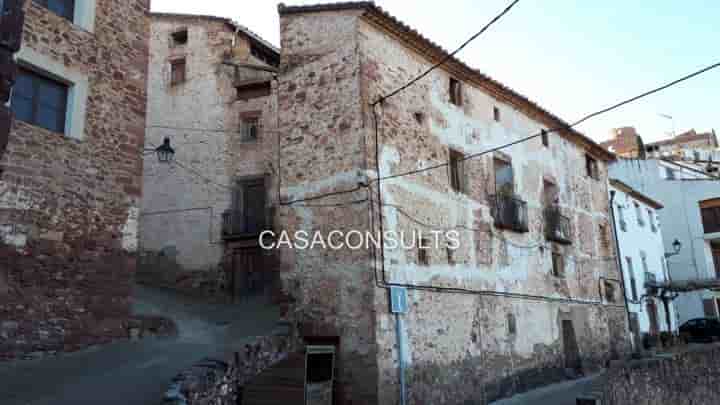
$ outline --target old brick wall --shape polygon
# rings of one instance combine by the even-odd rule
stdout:
[[[77,140],[16,120],[13,126],[6,154],[0,162],[3,170],[0,179],[0,237],[10,251],[0,264],[9,293],[0,295],[0,317],[5,322],[0,352],[5,358],[36,350],[70,350],[119,336],[122,323],[127,320],[129,287],[134,271],[133,255],[137,247],[137,220],[141,190],[142,161],[141,156],[144,140],[149,19],[149,0],[132,0],[119,3],[111,0],[97,0],[93,31],[85,30],[31,2],[26,2],[26,16],[22,45],[62,65],[65,69],[87,78],[89,85],[83,139]]]
[[[538,138],[465,163],[467,193],[457,193],[450,188],[447,167],[382,182],[385,229],[409,232],[458,229],[462,245],[449,258],[443,242],[429,250],[429,265],[419,264],[417,250],[385,249],[385,268],[387,280],[414,285],[459,288],[473,293],[412,291],[406,326],[410,397],[412,403],[421,403],[431,396],[435,401],[492,400],[566,377],[560,321],[572,320],[584,371],[600,368],[612,355],[612,345],[624,352],[625,320],[621,302],[608,303],[601,295],[601,277],[618,281],[612,248],[598,228],[608,226],[607,167],[601,160],[599,181],[585,176],[585,149],[565,137],[550,135],[548,148]],[[459,107],[449,103],[449,73],[440,68],[409,89],[378,105],[381,175],[386,176],[449,162],[449,148],[468,154],[480,152],[539,132],[551,124],[523,108],[466,83],[463,87],[463,105]],[[432,64],[374,24],[363,20],[359,25],[361,83],[369,172],[374,171],[374,117],[369,102],[406,83]],[[498,229],[491,215],[490,197],[494,192],[493,158],[511,160],[514,170],[516,195],[528,203],[529,233],[520,233]],[[382,403],[392,403],[397,395],[397,351],[393,349],[396,339],[394,320],[388,312],[387,293],[378,290],[375,305],[378,321],[379,368]],[[563,246],[545,240],[543,214],[543,183],[548,180],[558,186],[561,211],[571,220],[572,244]],[[566,263],[564,277],[552,276],[551,252],[562,254]],[[541,298],[491,297],[498,291]],[[511,314],[516,320],[517,332],[510,337],[507,320]],[[500,122],[494,120],[493,108],[499,108]]]
[[[141,281],[174,288],[192,293],[215,296],[225,288],[224,258],[228,250],[222,234],[222,213],[231,208],[232,188],[236,180],[251,176],[267,176],[268,190],[266,201],[273,206],[275,193],[269,192],[274,186],[274,153],[277,141],[274,129],[276,125],[275,99],[267,96],[239,101],[234,85],[236,80],[270,79],[269,74],[223,64],[224,61],[262,64],[248,52],[250,39],[240,33],[235,39],[235,29],[226,19],[213,17],[153,14],[150,41],[150,79],[146,149],[160,145],[167,136],[176,152],[176,163],[169,165],[160,164],[154,155],[146,155],[140,237],[143,256],[139,271]],[[241,136],[241,121],[247,114],[260,117],[262,127],[257,141],[244,141]],[[181,58],[186,60],[186,81],[175,85],[170,82],[170,62]],[[173,45],[171,35],[185,28],[188,33],[187,45]]]
[[[356,13],[317,13],[284,15],[281,10],[282,59],[279,85],[280,155],[278,159],[282,182],[281,197],[284,202],[312,197],[338,191],[355,190],[365,166],[365,151],[359,80],[359,63]],[[338,343],[338,389],[341,403],[377,403],[377,382],[373,277],[369,265],[369,252],[363,249],[314,249],[310,250],[280,249],[282,284],[293,304],[289,316],[299,327],[301,335],[307,338],[327,338]],[[279,221],[285,231],[304,230],[328,235],[332,230],[365,232],[369,227],[367,191],[361,188],[357,191],[279,207]]]
[[[604,393],[603,404],[614,405],[628,405],[642,403],[664,405],[708,405],[720,403],[720,392],[716,389],[720,381],[720,345],[708,345],[691,347],[675,353],[613,366],[607,373],[607,380]]]

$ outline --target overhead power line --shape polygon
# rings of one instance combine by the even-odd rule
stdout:
[[[406,84],[390,93],[380,98],[371,105],[374,106],[394,96],[410,87],[427,76],[433,71],[446,63],[481,35],[484,33],[493,25],[509,12],[520,0],[514,0],[511,4],[504,9],[501,13],[496,16],[478,32],[471,37],[458,48],[454,51],[446,56],[440,61],[419,75]]]

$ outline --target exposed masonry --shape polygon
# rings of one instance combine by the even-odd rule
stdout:
[[[135,267],[142,168],[141,154],[145,135],[145,119],[148,19],[146,15],[149,5],[147,0],[114,1],[98,0],[78,11],[78,26],[31,1],[25,2],[26,17],[23,34],[23,49],[17,54],[23,64],[56,74],[72,83],[65,136],[16,119],[12,129],[7,150],[0,163],[0,250],[0,313],[0,359],[19,357],[31,352],[40,355],[47,352],[74,350],[128,335],[130,285]]]
[[[448,264],[447,249],[430,249],[428,265],[419,265],[417,251],[385,250],[385,266],[376,266],[380,253],[361,250],[278,250],[268,272],[279,270],[286,317],[306,341],[335,341],[338,346],[337,393],[341,403],[394,403],[397,398],[397,356],[394,320],[388,310],[387,289],[375,287],[385,274],[387,281],[549,297],[530,299],[411,290],[405,334],[411,404],[493,400],[567,377],[566,368],[593,370],[628,349],[626,315],[619,302],[607,302],[600,279],[619,280],[609,233],[599,233],[600,226],[609,229],[606,152],[577,133],[550,136],[548,148],[538,139],[464,164],[463,194],[452,191],[447,168],[381,182],[384,230],[418,230],[417,220],[441,229],[461,225],[473,230],[460,230],[463,242]],[[262,132],[258,143],[241,143],[239,134],[151,128],[147,138],[156,146],[164,136],[172,136],[178,151],[177,160],[205,177],[147,164],[142,215],[142,250],[156,254],[172,244],[176,271],[227,274],[229,243],[219,243],[220,214],[231,206],[229,187],[238,179],[266,174],[266,204],[273,208],[271,228],[277,231],[378,231],[376,186],[362,187],[376,177],[374,118],[370,103],[431,65],[438,53],[411,34],[398,38],[398,22],[364,3],[319,9],[281,8],[281,64],[269,97],[238,101],[230,83],[235,71],[220,64],[233,36],[228,26],[213,20],[157,18],[153,30],[153,57],[157,80],[152,80],[150,116],[162,120],[154,123],[174,127],[237,128],[239,115],[261,110]],[[468,155],[559,125],[557,119],[495,81],[482,86],[464,76],[472,70],[453,64],[450,69],[461,84],[460,107],[449,103],[449,70],[438,70],[422,82],[377,107],[380,120],[380,174],[385,176],[449,161],[449,148]],[[515,194],[528,204],[528,233],[499,230],[491,211],[495,158],[511,162],[515,173]],[[543,183],[557,186],[561,213],[569,218],[572,232],[569,245],[545,240]],[[166,37],[184,25],[188,28],[187,63],[188,82],[170,89],[160,69],[178,49],[167,50]],[[342,190],[358,191],[312,201],[285,203]],[[552,254],[565,258],[561,277],[553,276]],[[586,177],[586,154],[598,165],[597,179]],[[516,332],[510,333],[508,321],[513,318]],[[195,84],[193,73],[206,80]],[[427,49],[426,56],[413,49]]]
[[[251,46],[258,43],[272,55],[271,46],[244,29],[222,18],[168,14],[153,14],[150,44],[150,66],[147,149],[157,146],[168,136],[176,152],[176,165],[160,165],[152,155],[145,158],[144,190],[141,218],[142,230],[140,240],[142,254],[139,281],[165,285],[201,294],[221,295],[226,287],[224,263],[226,252],[233,250],[222,238],[222,214],[232,208],[233,188],[236,181],[249,176],[267,177],[268,184],[273,184],[273,154],[270,149],[276,144],[274,129],[275,123],[272,100],[267,96],[239,99],[236,84],[257,80],[269,82],[271,75],[231,65],[235,63],[268,64],[251,53]],[[243,139],[243,119],[258,118],[260,129],[256,140]],[[178,60],[185,60],[185,81],[171,84],[171,65]],[[172,36],[180,32],[188,36],[184,44],[175,44]],[[265,199],[272,205],[272,195],[268,194]]]

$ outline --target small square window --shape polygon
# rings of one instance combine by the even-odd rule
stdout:
[[[182,83],[186,81],[186,58],[174,60],[171,63],[171,85],[176,85]]]
[[[541,132],[541,137],[542,145],[545,147],[549,147],[549,136],[547,130],[544,130],[544,128]]]
[[[250,117],[242,119],[242,124],[241,133],[243,142],[253,142],[258,140],[260,129],[260,122],[259,117]]]
[[[501,121],[501,114],[500,109],[496,106],[494,107],[493,108],[493,117],[494,121],[499,122]]]
[[[451,187],[454,191],[459,192],[465,192],[465,184],[464,161],[464,154],[458,151],[450,149],[449,154],[449,158],[450,180]]]
[[[450,102],[455,105],[460,106],[463,104],[462,90],[462,86],[461,82],[454,78],[450,78],[449,85]]]
[[[552,269],[553,273],[552,273],[554,277],[564,277],[565,273],[565,266],[564,257],[559,253],[552,252]]]
[[[171,45],[174,47],[182,46],[187,44],[188,42],[188,31],[186,28],[177,31],[171,34]]]

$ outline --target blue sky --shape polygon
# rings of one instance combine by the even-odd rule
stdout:
[[[720,0],[617,0],[595,1],[561,0],[521,0],[516,7],[489,31],[474,42],[459,55],[462,60],[527,96],[568,121],[573,121],[589,113],[709,65],[720,61]],[[607,140],[610,128],[621,126],[635,126],[647,142],[664,138],[672,129],[674,123],[658,114],[672,115],[677,133],[692,128],[702,131],[714,128],[720,133],[720,68],[688,82],[583,124],[579,129],[597,141]],[[380,0],[376,3],[447,49],[454,49],[509,4],[509,0],[446,0],[442,2],[435,0]],[[273,1],[181,0],[152,0],[153,11],[209,14],[233,18],[275,44],[279,43],[277,3]],[[324,1],[289,1],[285,4],[316,4]]]

